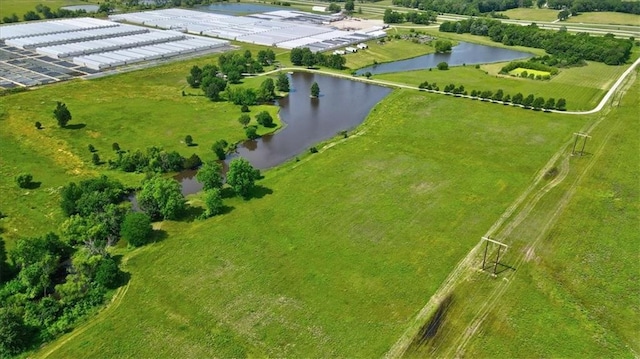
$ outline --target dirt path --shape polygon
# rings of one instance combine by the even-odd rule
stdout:
[[[508,241],[508,237],[516,227],[526,220],[536,205],[548,192],[566,179],[570,169],[570,158],[569,149],[573,141],[569,140],[559,149],[539,172],[536,178],[514,202],[507,208],[503,214],[492,226],[486,235],[504,241]],[[403,334],[386,354],[384,358],[399,358],[403,356],[423,326],[428,322],[443,300],[452,294],[457,284],[477,271],[475,260],[483,243],[481,240],[458,264],[410,324]],[[467,345],[482,324],[493,307],[494,303],[504,294],[510,285],[511,280],[496,280],[496,284],[483,300],[473,318],[464,331],[460,333],[449,333],[457,336],[452,346],[441,355],[444,357],[458,357],[462,356]],[[588,165],[577,176],[565,194],[557,203],[551,215],[547,217],[543,226],[534,239],[529,244],[530,250],[534,250],[540,240],[548,231],[566,207],[573,196],[578,185],[599,157],[613,132],[615,125],[608,129],[604,139],[595,151]],[[617,103],[634,81],[636,76],[635,72],[627,71],[612,88],[618,92],[614,91],[605,96],[607,100],[613,99],[613,106]],[[548,170],[554,167],[557,162],[560,171],[554,179],[542,187],[538,187]],[[606,111],[592,124],[581,131],[589,133],[602,123],[611,108],[607,107]],[[513,264],[517,269],[526,259],[528,251],[520,251]],[[623,80],[631,74],[631,77],[622,88]],[[539,188],[532,197],[531,195],[535,188]],[[640,62],[638,60],[631,69]],[[620,95],[614,99],[614,94]],[[600,106],[600,110],[605,106]]]

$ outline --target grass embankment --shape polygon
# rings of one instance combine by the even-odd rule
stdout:
[[[2,167],[0,189],[12,205],[5,205],[0,210],[9,217],[3,220],[7,232],[4,236],[11,244],[17,237],[56,229],[61,219],[57,203],[49,203],[58,197],[58,188],[67,183],[105,172],[124,181],[127,185],[137,186],[143,175],[106,170],[106,165],[96,166],[92,164],[88,144],[95,146],[102,161],[117,158],[111,146],[116,141],[123,150],[145,149],[151,146],[161,146],[167,150],[176,150],[186,157],[196,152],[203,160],[214,157],[210,149],[215,140],[224,139],[231,143],[245,139],[244,129],[236,120],[241,114],[240,107],[228,102],[211,102],[197,89],[189,89],[185,79],[193,65],[202,66],[207,63],[217,63],[217,56],[205,57],[88,81],[78,80],[44,87],[31,91],[4,97],[1,103],[2,125],[0,148]],[[73,118],[66,129],[59,128],[52,114],[56,101],[65,102],[72,113]],[[35,182],[43,182],[37,190],[19,190],[13,178],[21,172],[32,172]],[[269,111],[278,127],[277,106],[252,106],[250,114],[252,118],[263,109]],[[244,79],[243,85],[257,88],[265,77]],[[186,135],[191,135],[198,146],[187,147],[183,142]],[[277,129],[260,127],[258,133],[265,133]],[[39,120],[45,128],[37,130],[33,124]],[[182,91],[194,95],[182,96]]]
[[[478,70],[473,66],[463,66],[453,67],[446,71],[432,70],[422,70],[407,72],[376,75],[372,78],[383,80],[408,84],[416,86],[425,81],[436,82],[441,89],[447,84],[463,85],[467,91],[478,90],[490,90],[494,92],[501,88],[507,94],[513,95],[520,92],[525,96],[532,94],[546,98],[552,97],[556,99],[564,97],[567,101],[567,110],[588,110],[594,108],[601,99],[606,91],[625,70],[624,66],[608,66],[600,63],[588,62],[589,66],[565,69],[561,69],[560,73],[549,80],[544,81],[520,78],[497,74],[506,63],[483,65]]]
[[[510,245],[500,262],[513,268],[497,267],[502,271],[496,279],[475,269],[480,267],[482,251],[475,258],[474,270],[460,281],[436,335],[424,345],[408,355],[422,358],[426,355],[448,357],[464,355],[470,357],[548,357],[611,358],[634,357],[640,349],[640,309],[637,302],[640,292],[640,250],[638,246],[638,220],[640,216],[639,160],[640,128],[637,119],[640,85],[637,81],[618,107],[614,105],[596,129],[588,132],[592,137],[586,145],[587,156],[569,157],[573,142],[569,143],[556,165],[559,170],[557,177],[543,181],[538,188],[544,193],[543,186],[557,180],[563,180],[545,193],[528,214],[525,206],[514,215],[525,214],[522,221],[509,222],[492,237]],[[490,258],[495,256],[495,251],[490,251]]]
[[[623,25],[640,26],[640,15],[614,12],[585,12],[578,15],[568,18],[566,22],[574,24],[575,23],[587,23],[600,24]]]
[[[522,189],[555,149],[581,126],[582,119],[471,102],[460,107],[458,99],[398,89],[375,108],[358,135],[325,150],[267,172],[260,184],[273,192],[246,202],[236,199],[227,201],[233,210],[221,217],[191,223],[165,222],[161,225],[168,239],[145,247],[128,260],[127,268],[132,274],[130,285],[119,307],[104,314],[53,353],[52,357],[102,356],[219,357],[241,356],[308,357],[331,356],[356,357],[381,357],[405,329],[406,323],[427,300],[452,268]],[[42,349],[44,354],[60,340]]]
[[[35,11],[35,7],[40,4],[50,7],[53,11],[63,6],[74,5],[83,5],[94,4],[94,2],[88,2],[81,0],[2,0],[0,7],[0,20],[4,17],[11,16],[14,12],[19,18],[21,22],[25,13],[29,11]]]

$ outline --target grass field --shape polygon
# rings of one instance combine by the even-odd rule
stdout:
[[[640,26],[640,15],[612,12],[587,12],[571,17],[566,21],[569,23],[586,23],[601,24],[624,25]]]
[[[14,12],[19,17],[21,21],[23,20],[22,16],[28,11],[35,11],[35,7],[40,3],[49,7],[53,10],[55,10],[62,6],[73,5],[80,5],[93,4],[96,2],[88,2],[80,0],[2,0],[0,7],[0,19],[7,16],[11,16]]]
[[[381,63],[414,57],[434,52],[436,50],[433,47],[425,44],[414,43],[409,40],[399,39],[390,39],[381,45],[376,41],[367,41],[368,49],[360,50],[356,53],[346,55],[345,57],[347,60],[346,67],[350,70],[354,70],[374,64],[374,61]]]
[[[593,130],[585,129],[592,137],[586,146],[587,156],[570,157],[572,141],[568,142],[561,155],[552,165],[559,169],[556,178],[543,180],[516,211],[512,222],[508,222],[493,233],[493,237],[509,245],[500,262],[509,267],[499,266],[500,273],[496,279],[480,271],[482,252],[476,253],[473,264],[460,280],[451,295],[453,299],[447,307],[436,334],[408,353],[410,357],[438,356],[493,357],[548,357],[613,358],[634,357],[640,348],[637,334],[640,330],[639,284],[640,260],[637,226],[640,215],[638,179],[639,167],[623,165],[639,161],[640,129],[637,120],[639,85],[637,81],[618,107],[617,103],[595,120],[602,122]],[[495,248],[488,256],[495,256]]]
[[[513,9],[509,9],[500,13],[507,16],[511,19],[521,20],[525,20],[540,21],[549,22],[557,20],[558,10],[549,9],[529,8],[517,8]]]
[[[506,63],[482,65],[479,70],[472,66],[465,66],[453,67],[446,71],[432,70],[434,71],[423,70],[407,72],[376,75],[372,78],[409,84],[417,86],[423,81],[436,82],[440,88],[452,83],[457,86],[462,84],[467,91],[478,90],[490,90],[494,92],[501,89],[512,96],[520,91],[525,96],[530,93],[536,96],[562,98],[567,99],[567,108],[573,110],[587,110],[595,107],[611,84],[626,68],[621,66],[609,66],[598,63],[590,63],[585,67],[562,69],[558,75],[547,81],[532,80],[497,74]]]
[[[47,202],[57,198],[57,188],[67,182],[93,176],[105,169],[91,164],[91,154],[87,148],[89,144],[94,145],[102,161],[116,158],[110,146],[116,141],[123,150],[135,150],[160,145],[167,150],[178,150],[184,157],[196,153],[203,159],[212,158],[211,145],[220,138],[232,143],[245,138],[244,130],[237,120],[240,114],[240,107],[227,102],[212,102],[200,95],[200,90],[189,89],[185,78],[193,64],[202,65],[216,61],[217,56],[184,61],[167,65],[89,81],[77,80],[5,97],[0,103],[0,112],[2,127],[0,146],[2,169],[0,188],[14,206],[1,209],[8,217],[3,220],[7,230],[5,237],[10,247],[15,238],[57,228],[60,218],[57,205]],[[69,129],[59,129],[52,114],[56,101],[65,101],[73,116]],[[14,180],[15,176],[22,172],[32,172],[35,181],[42,181],[41,189],[19,192]],[[109,175],[117,177],[133,187],[142,179],[142,174],[127,174],[113,170]],[[252,117],[263,109],[269,111],[279,126],[276,106],[258,106],[250,108]],[[244,79],[245,85],[257,88],[264,78]],[[188,147],[182,142],[189,133],[198,146]],[[40,121],[45,128],[37,131],[34,121]],[[21,161],[10,161],[4,154],[15,156]],[[275,130],[259,127],[259,134]],[[181,96],[181,90],[198,96]],[[35,197],[34,204],[23,199]]]
[[[584,119],[499,107],[502,116],[494,116],[497,108],[473,102],[459,107],[456,99],[399,89],[376,107],[362,129],[363,136],[353,136],[336,146],[266,173],[260,184],[274,192],[256,200],[229,202],[234,210],[222,217],[194,223],[166,222],[161,225],[168,239],[125,256],[126,268],[133,276],[120,305],[99,317],[54,353],[52,357],[101,356],[174,356],[185,357],[238,356],[319,356],[370,357],[381,356],[404,330],[407,320],[412,317],[460,258],[530,180],[548,156],[580,126]],[[42,354],[58,344],[43,348]]]

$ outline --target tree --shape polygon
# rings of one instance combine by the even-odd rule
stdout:
[[[346,11],[350,13],[354,11],[355,7],[354,2],[353,0],[347,0],[344,7]]]
[[[199,182],[203,184],[203,188],[205,191],[211,189],[217,188],[221,188],[223,184],[222,166],[218,162],[214,161],[206,161],[198,171],[196,177]]]
[[[311,97],[316,98],[318,98],[320,94],[320,89],[318,84],[316,83],[318,82],[314,82],[311,87],[310,92],[311,90]]]
[[[221,139],[221,140],[216,141],[212,146],[212,150],[216,155],[219,160],[224,160],[226,157],[226,148],[228,144],[226,140]]]
[[[270,102],[274,100],[276,96],[275,91],[275,87],[273,79],[269,78],[267,78],[261,83],[260,88],[258,92],[258,98],[263,102]]]
[[[265,127],[272,127],[273,125],[273,119],[271,115],[266,111],[262,111],[256,115],[256,119],[257,123]]]
[[[31,174],[27,173],[22,173],[17,176],[16,177],[16,182],[20,188],[29,188],[32,184],[33,177]]]
[[[551,110],[555,108],[555,99],[553,98],[549,98],[544,105],[544,109],[549,110]]]
[[[241,112],[245,113],[250,112],[250,110],[248,106],[249,105],[243,104],[241,107]]]
[[[238,119],[238,122],[245,127],[250,123],[251,119],[251,117],[250,116],[246,114],[242,114]]]
[[[255,185],[255,181],[260,177],[260,171],[253,168],[253,166],[245,159],[240,157],[231,161],[227,175],[227,182],[233,189],[236,193],[246,199],[248,199]]]
[[[448,70],[449,67],[447,62],[441,62],[437,64],[438,71],[439,70]]]
[[[112,145],[112,150],[118,152],[116,151],[120,151],[120,147],[118,143],[116,142],[115,141]]]
[[[200,158],[197,154],[193,153],[190,157],[185,159],[183,163],[183,167],[186,169],[195,169],[201,166],[202,162]]]
[[[54,116],[56,119],[59,126],[59,127],[64,128],[72,118],[72,116],[66,105],[66,104],[63,103],[58,101],[56,107],[53,112]]]
[[[126,215],[122,223],[120,234],[129,244],[135,247],[141,246],[147,243],[149,237],[152,232],[151,219],[147,214],[140,212],[128,212]]]
[[[206,96],[212,101],[216,101],[220,100],[220,93],[226,89],[227,84],[225,80],[218,77],[214,75],[210,75],[203,78],[202,83],[202,87]]]
[[[278,75],[276,82],[276,86],[278,90],[278,91],[285,92],[289,92],[290,90],[290,85],[288,77],[284,72],[280,72]]]
[[[95,269],[94,282],[108,289],[116,289],[119,283],[122,273],[119,268],[115,260],[110,256],[104,256]]]
[[[35,125],[36,129],[40,130],[42,127],[42,126],[41,122],[37,121],[36,120]]]
[[[536,97],[532,103],[532,107],[535,109],[540,109],[544,106],[545,102],[544,98],[540,97]]]
[[[203,70],[198,67],[198,66],[194,65],[191,70],[190,73],[191,74],[187,77],[187,81],[192,88],[199,88],[202,80],[203,73]]]
[[[534,95],[533,94],[529,94],[526,98],[523,99],[522,104],[522,105],[526,107],[530,107],[533,103],[535,99]]]
[[[220,188],[213,188],[205,191],[205,196],[204,201],[206,206],[205,217],[211,217],[219,214],[223,212],[224,207]]]
[[[95,165],[100,165],[101,161],[101,160],[98,154],[97,153],[93,153],[92,156],[92,163]]]
[[[0,308],[0,357],[7,358],[19,353],[25,349],[28,343],[29,333],[28,328],[25,324],[22,317],[18,313],[8,308]]]
[[[235,70],[227,73],[227,79],[230,83],[235,84],[237,84],[241,82],[242,76],[240,72]]]
[[[175,180],[171,178],[164,178],[159,176],[155,176],[144,182],[142,188],[138,194],[137,198],[141,209],[147,213],[153,220],[166,219],[176,219],[186,210],[186,202],[182,193],[180,184]]]
[[[566,109],[566,100],[563,98],[559,98],[556,104],[556,109],[560,111],[565,111]]]
[[[451,41],[445,40],[437,40],[435,43],[435,49],[437,53],[442,53],[451,52],[452,48],[452,44]]]
[[[291,50],[290,55],[290,59],[293,65],[298,65],[296,66],[302,65],[302,61],[304,53],[303,49],[301,48],[295,48]]]
[[[327,11],[331,13],[337,13],[341,11],[341,6],[334,2],[331,2],[327,8]]]
[[[517,104],[518,105],[522,104],[523,98],[523,94],[521,93],[517,93],[517,94],[513,96],[512,101],[513,104]]]
[[[303,49],[304,53],[303,52],[302,60],[302,64],[308,68],[309,68],[313,67],[316,63],[316,58],[314,54],[307,48]],[[306,51],[304,51],[304,50],[308,50]]]
[[[191,135],[188,135],[186,136],[184,141],[187,146],[192,146],[193,144],[193,139]]]
[[[569,17],[570,13],[568,10],[564,9],[560,11],[557,16],[558,20],[563,21],[564,21]]]
[[[258,133],[257,135],[257,130],[256,126],[249,126],[245,128],[245,134],[248,139],[253,140],[259,137]]]

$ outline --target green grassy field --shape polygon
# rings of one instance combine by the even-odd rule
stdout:
[[[102,162],[116,157],[111,148],[113,142],[117,142],[123,150],[135,150],[160,145],[167,150],[178,150],[184,157],[196,153],[203,159],[212,158],[211,145],[220,138],[232,143],[245,138],[243,127],[236,121],[240,114],[240,107],[227,102],[212,102],[200,94],[200,90],[188,88],[185,78],[191,67],[217,61],[215,56],[179,62],[163,66],[88,81],[77,80],[1,98],[0,113],[3,130],[0,136],[0,153],[16,156],[21,161],[13,161],[2,155],[2,173],[0,188],[14,206],[1,209],[8,217],[3,220],[7,230],[5,237],[10,247],[16,237],[56,229],[61,217],[57,205],[47,202],[57,198],[57,189],[67,182],[93,176],[104,170],[106,166],[98,167],[91,164],[91,154],[87,148],[89,144],[95,145]],[[73,116],[69,129],[59,129],[52,114],[56,101],[65,101]],[[18,191],[14,178],[20,172],[32,172],[35,181],[42,181],[41,188],[34,191]],[[143,175],[111,171],[109,175],[119,178],[132,187],[138,185]],[[276,106],[256,106],[251,108],[251,117],[263,110],[269,111],[279,126]],[[244,79],[245,84],[239,85],[257,88],[264,78]],[[197,146],[188,147],[182,142],[189,133]],[[40,121],[45,129],[36,130],[34,121]],[[260,126],[258,133],[274,131]],[[22,199],[34,197],[34,204]],[[181,96],[183,90],[191,96]]]
[[[569,18],[566,22],[574,24],[579,23],[609,24],[616,25],[625,25],[640,26],[640,15],[612,12],[586,12]]]
[[[408,353],[408,357],[438,356],[493,357],[546,357],[615,358],[634,357],[640,348],[637,334],[640,329],[640,309],[638,305],[640,261],[637,226],[640,215],[638,179],[639,167],[625,165],[639,161],[640,129],[637,120],[639,85],[637,81],[622,101],[605,110],[610,112],[594,118],[601,123],[593,130],[586,129],[592,137],[586,147],[586,157],[570,157],[572,141],[568,141],[563,153],[553,165],[559,170],[556,178],[542,181],[513,218],[495,232],[493,237],[509,245],[500,262],[509,267],[499,266],[500,272],[496,279],[479,270],[482,259],[482,251],[472,257],[475,261],[452,292],[453,300],[446,310],[436,334]],[[544,188],[557,180],[555,187]],[[543,193],[538,199],[533,193]],[[530,199],[534,207],[527,208]],[[495,248],[489,256],[495,256]]]
[[[436,50],[433,47],[425,44],[414,43],[409,40],[399,39],[393,39],[380,44],[376,41],[367,41],[368,49],[360,50],[356,53],[345,55],[347,61],[346,66],[349,70],[353,70],[372,65],[376,62],[381,63],[414,57],[434,52]]]
[[[458,99],[399,89],[377,106],[361,129],[364,135],[351,137],[337,145],[266,173],[260,184],[273,192],[252,201],[231,200],[232,212],[222,217],[192,223],[164,222],[161,226],[168,239],[124,256],[132,278],[126,292],[113,310],[106,311],[53,353],[52,357],[101,356],[174,356],[187,357],[236,356],[320,356],[371,357],[383,355],[404,330],[406,324],[461,257],[529,181],[548,156],[582,124],[583,119],[470,102],[468,106],[458,106]],[[44,355],[64,341],[65,337],[40,351]],[[503,116],[493,116],[498,108]]]
[[[22,16],[29,10],[35,11],[35,7],[40,3],[49,7],[53,10],[55,10],[62,6],[73,5],[79,5],[94,4],[94,2],[88,2],[80,0],[2,0],[0,7],[0,19],[7,16],[11,16],[14,12],[22,21]]]
[[[407,72],[376,75],[372,78],[409,84],[417,86],[423,81],[436,82],[441,88],[451,83],[458,85],[463,84],[467,91],[478,90],[490,90],[494,92],[501,89],[512,96],[521,91],[525,96],[530,93],[538,96],[560,98],[564,97],[567,101],[567,108],[573,110],[587,110],[595,107],[611,84],[626,68],[621,66],[609,66],[597,63],[590,63],[585,67],[562,69],[558,75],[547,81],[525,79],[502,75],[497,73],[506,63],[482,65],[479,70],[472,66],[465,66],[453,67],[446,71],[432,70],[422,70]]]
[[[558,10],[549,9],[529,8],[517,8],[513,9],[509,9],[500,13],[507,16],[511,19],[523,20],[542,21],[549,22],[557,20]]]
[[[517,68],[513,70],[508,73],[512,75],[520,76],[522,72],[526,71],[529,74],[534,74],[534,76],[538,76],[539,75],[541,76],[550,75],[550,72],[544,71],[535,70],[523,68]]]

